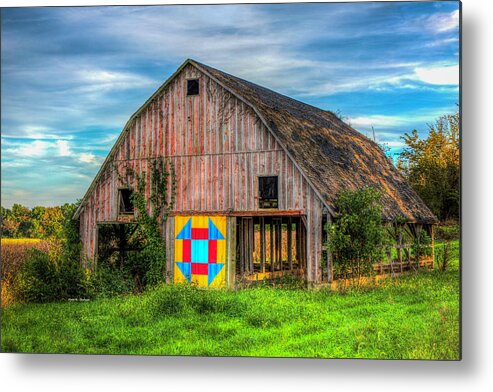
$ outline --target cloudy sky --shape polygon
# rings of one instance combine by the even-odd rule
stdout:
[[[340,113],[353,127],[370,136],[372,125],[379,142],[386,143],[394,153],[402,149],[401,135],[416,128],[424,136],[428,124],[441,115],[454,112],[459,99],[458,72],[459,53],[458,2],[442,2],[236,5],[200,6],[14,8],[1,10],[1,205],[8,207],[17,202],[31,207],[37,205],[59,205],[82,197],[129,117],[174,71],[188,57],[316,106]]]

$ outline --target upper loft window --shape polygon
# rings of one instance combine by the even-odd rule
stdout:
[[[259,208],[278,208],[278,176],[264,176],[259,178]]]
[[[187,80],[187,96],[198,95],[199,95],[199,80],[197,79],[189,79],[191,80]]]
[[[134,207],[132,199],[132,190],[128,189],[119,189],[119,214],[133,214],[134,212]]]

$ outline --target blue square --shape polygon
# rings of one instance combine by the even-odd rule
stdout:
[[[208,240],[192,240],[191,253],[191,261],[197,263],[208,263]]]

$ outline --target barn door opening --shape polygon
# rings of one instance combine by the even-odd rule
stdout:
[[[130,275],[134,281],[134,287],[136,291],[143,291],[143,277],[146,271],[142,268],[136,267],[135,259],[145,246],[145,237],[141,230],[140,225],[135,223],[115,223],[113,224],[98,224],[97,251],[97,265],[106,267],[110,270],[124,270]],[[129,263],[133,264],[130,267]]]
[[[306,265],[306,231],[302,220],[299,216],[295,217],[277,216],[261,216],[259,217],[240,217],[237,221],[236,252],[237,256],[236,269],[236,275],[241,280],[259,280],[268,279],[286,274],[294,273],[302,275]]]

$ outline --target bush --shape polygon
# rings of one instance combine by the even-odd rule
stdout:
[[[413,241],[411,249],[415,259],[419,267],[419,260],[423,257],[431,256],[432,248],[430,247],[431,241],[430,237],[425,230],[421,230],[413,239]]]
[[[135,284],[132,278],[127,271],[113,268],[103,263],[98,265],[95,271],[90,273],[87,282],[87,295],[92,298],[106,298],[114,296],[133,292],[134,290]]]
[[[436,247],[435,252],[435,262],[438,270],[443,272],[446,271],[453,257],[452,250],[453,252],[453,244],[449,241],[445,241],[441,247]]]
[[[334,259],[334,272],[344,279],[356,279],[359,283],[361,276],[373,274],[373,263],[380,261],[383,255],[383,246],[386,237],[382,217],[382,206],[380,202],[381,193],[370,187],[366,187],[358,190],[342,192],[336,202],[337,211],[340,215],[330,226],[330,241],[328,245]]]
[[[48,253],[40,251],[36,249],[32,249],[29,254],[27,260],[22,266],[18,275],[14,281],[14,297],[20,302],[51,302],[58,299],[59,290],[58,281],[58,275],[56,270],[56,266],[50,259]]]
[[[27,259],[20,269],[18,275],[14,278],[13,285],[13,297],[16,302],[31,303],[41,303],[67,300],[73,298],[86,298],[88,294],[86,281],[84,272],[78,260],[57,257],[36,249],[32,249],[29,253]]]
[[[453,241],[460,239],[460,226],[456,224],[450,225],[442,225],[437,227],[436,232],[436,239],[442,243],[435,247],[435,259],[436,265],[439,271],[445,271],[448,269],[450,262],[454,257],[454,250]]]
[[[34,248],[48,252],[53,244],[47,241],[28,239],[1,239],[1,269],[2,283],[1,294],[2,306],[8,306],[15,301],[13,290],[14,290],[14,278],[19,274],[22,267],[28,258],[32,249]]]

